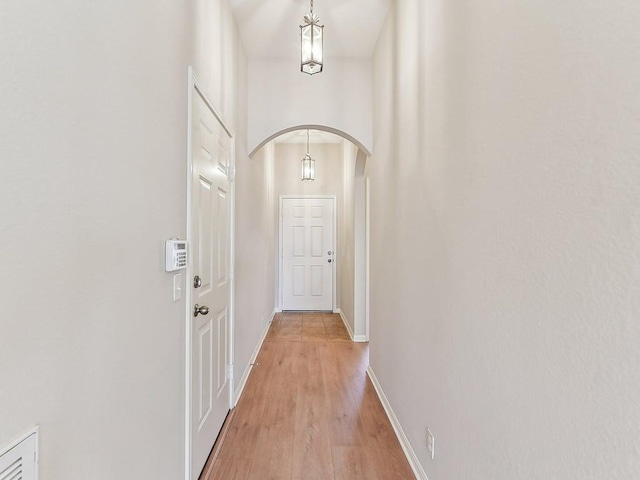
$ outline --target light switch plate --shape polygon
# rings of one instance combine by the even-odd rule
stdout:
[[[176,302],[180,300],[181,300],[182,296],[182,275],[183,274],[179,273],[173,276],[173,301]]]

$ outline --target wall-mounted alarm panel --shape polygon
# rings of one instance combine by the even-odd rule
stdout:
[[[187,242],[183,240],[172,239],[166,241],[166,262],[165,271],[170,272],[186,268],[187,264]]]

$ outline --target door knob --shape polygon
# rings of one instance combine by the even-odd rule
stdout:
[[[194,314],[193,312],[194,317],[197,317],[199,314],[206,315],[209,313],[209,307],[202,305],[204,306],[200,306],[197,304],[195,304],[194,309]]]
[[[332,263],[332,259],[328,259],[328,263]]]
[[[200,288],[202,285],[202,281],[201,279],[197,274],[194,278],[194,288]]]

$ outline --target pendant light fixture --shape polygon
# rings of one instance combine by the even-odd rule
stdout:
[[[306,155],[302,158],[302,181],[314,181],[315,177],[315,160],[311,158],[309,151],[309,130],[307,130],[307,151]]]
[[[313,0],[310,0],[310,13],[304,16],[304,25],[300,25],[301,47],[301,71],[310,75],[322,72],[323,68],[323,30],[324,26],[319,24],[319,17],[313,13]]]

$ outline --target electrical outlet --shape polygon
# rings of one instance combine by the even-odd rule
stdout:
[[[431,429],[427,428],[427,444],[428,450],[431,456],[431,459],[434,460],[435,458],[435,438],[433,434],[430,430]]]

